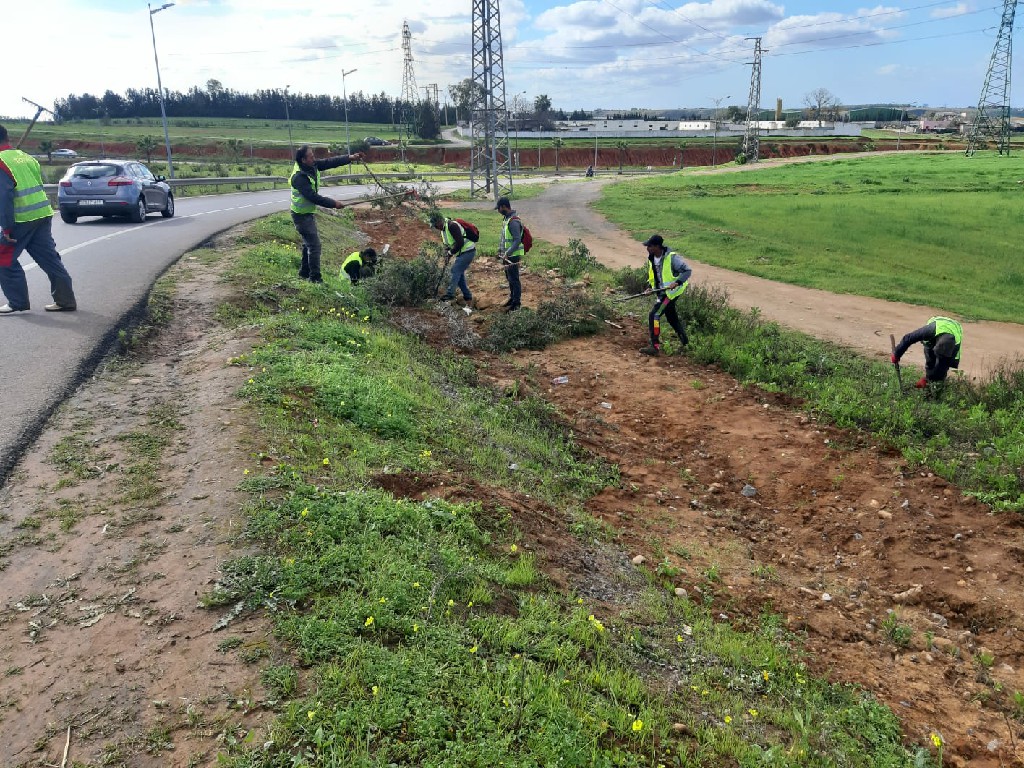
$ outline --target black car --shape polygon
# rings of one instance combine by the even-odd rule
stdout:
[[[373,136],[369,136],[364,138],[364,143],[370,146],[387,146],[389,142],[378,137]]]
[[[135,222],[142,222],[149,212],[159,211],[164,218],[173,217],[175,209],[174,198],[171,188],[162,176],[154,176],[145,165],[137,161],[104,159],[76,163],[70,166],[58,186],[59,213],[65,223],[75,223],[81,216],[125,216]]]

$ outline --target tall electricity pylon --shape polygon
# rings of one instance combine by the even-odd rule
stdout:
[[[418,102],[418,92],[413,65],[413,58],[411,44],[411,32],[407,22],[403,22],[402,35],[402,46],[404,57],[404,63],[402,93],[402,122],[407,144],[415,132],[415,106]]]
[[[470,172],[471,176],[471,194],[493,195],[495,200],[512,192],[512,181],[508,134],[508,119],[500,26],[499,0],[473,0],[472,97],[471,133],[472,143]]]
[[[743,153],[747,162],[759,162],[759,124],[761,89],[762,51],[761,44],[763,38],[746,38],[755,41],[750,90],[748,100],[746,127],[743,148]]]
[[[991,57],[974,120],[971,127],[965,156],[970,157],[990,139],[995,141],[999,154],[1010,154],[1010,92],[1012,53],[1012,35],[1017,0],[1004,0],[1001,23]]]

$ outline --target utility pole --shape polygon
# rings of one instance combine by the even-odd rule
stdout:
[[[356,69],[345,71],[344,68],[342,72],[343,86],[344,116],[345,120],[346,144],[346,154],[351,156],[350,137],[350,131],[348,113],[346,82],[346,77],[357,71]],[[351,175],[351,162],[349,165],[349,175]]]
[[[406,144],[413,137],[415,125],[415,106],[418,102],[418,96],[413,63],[413,58],[411,46],[411,32],[407,22],[403,22],[402,35],[402,44],[404,65],[403,72],[402,97],[403,103],[402,110],[402,122],[406,137]],[[404,163],[405,155],[404,144],[402,147],[402,158]]]
[[[717,137],[719,122],[719,112],[721,102],[732,97],[730,95],[725,97],[713,98],[715,105],[715,111],[713,117],[713,169],[717,164]]]
[[[22,96],[23,101],[35,107],[36,111],[25,131],[15,147],[16,149],[20,149],[30,132],[41,115],[43,111],[50,113],[50,115],[56,118],[56,116],[53,111]]]
[[[761,88],[762,52],[762,38],[758,37],[745,39],[754,41],[754,58],[752,64],[751,84],[748,99],[746,129],[743,148],[743,152],[747,162],[759,162],[759,123]]]
[[[989,139],[995,140],[999,154],[1010,155],[1010,92],[1012,53],[1012,36],[1017,0],[1004,0],[1001,22],[980,96],[976,113],[970,130],[966,154],[969,158]]]
[[[472,84],[473,107],[470,119],[472,144],[470,169],[471,197],[479,192],[498,198],[512,194],[512,177],[509,154],[508,123],[501,37],[499,0],[473,0]]]
[[[286,114],[286,121],[292,158],[294,158],[295,150],[292,135],[292,129],[290,120],[289,101],[289,92],[290,85],[286,85],[284,91],[284,103]]]
[[[165,97],[162,85],[156,46],[153,18],[155,14],[174,6],[173,2],[165,3],[155,10],[148,4],[152,41],[157,77],[162,121],[165,140],[166,157],[168,168],[168,175],[171,179],[175,178],[172,161],[172,157],[165,103]]]

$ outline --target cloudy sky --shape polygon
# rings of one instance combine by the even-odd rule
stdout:
[[[705,0],[500,0],[507,99],[545,94],[560,108],[653,108],[745,104],[750,83],[751,37],[763,37],[762,106],[800,106],[809,91],[825,87],[846,104],[874,102],[963,106],[976,104],[1000,21],[1002,1],[970,0],[869,5],[845,0]],[[164,87],[180,91],[215,78],[227,87],[243,91],[290,86],[292,91],[342,95],[342,71],[357,70],[346,77],[347,91],[401,95],[403,69],[401,35],[403,20],[410,24],[417,85],[438,84],[441,91],[470,75],[472,0],[432,0],[426,7],[410,0],[177,0],[176,5],[153,16]],[[147,5],[137,0],[51,0],[47,3],[9,2],[4,10],[5,43],[8,63],[0,90],[0,116],[26,116],[34,112],[20,97],[46,105],[67,94],[157,86]]]

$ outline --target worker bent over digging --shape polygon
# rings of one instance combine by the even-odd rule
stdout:
[[[891,357],[891,363],[898,365],[900,359],[911,345],[921,342],[924,348],[926,375],[915,384],[915,388],[924,388],[930,383],[944,382],[950,368],[958,369],[961,355],[962,328],[959,322],[946,317],[936,316],[929,319],[926,325],[905,335],[896,347]]]
[[[649,271],[648,280],[653,293],[659,294],[659,298],[649,315],[650,345],[641,349],[641,353],[653,356],[659,355],[662,349],[660,341],[660,320],[664,316],[678,336],[681,344],[685,348],[688,343],[688,338],[675,306],[676,299],[683,294],[693,271],[679,254],[667,248],[661,235],[654,234],[644,244],[648,250]]]

